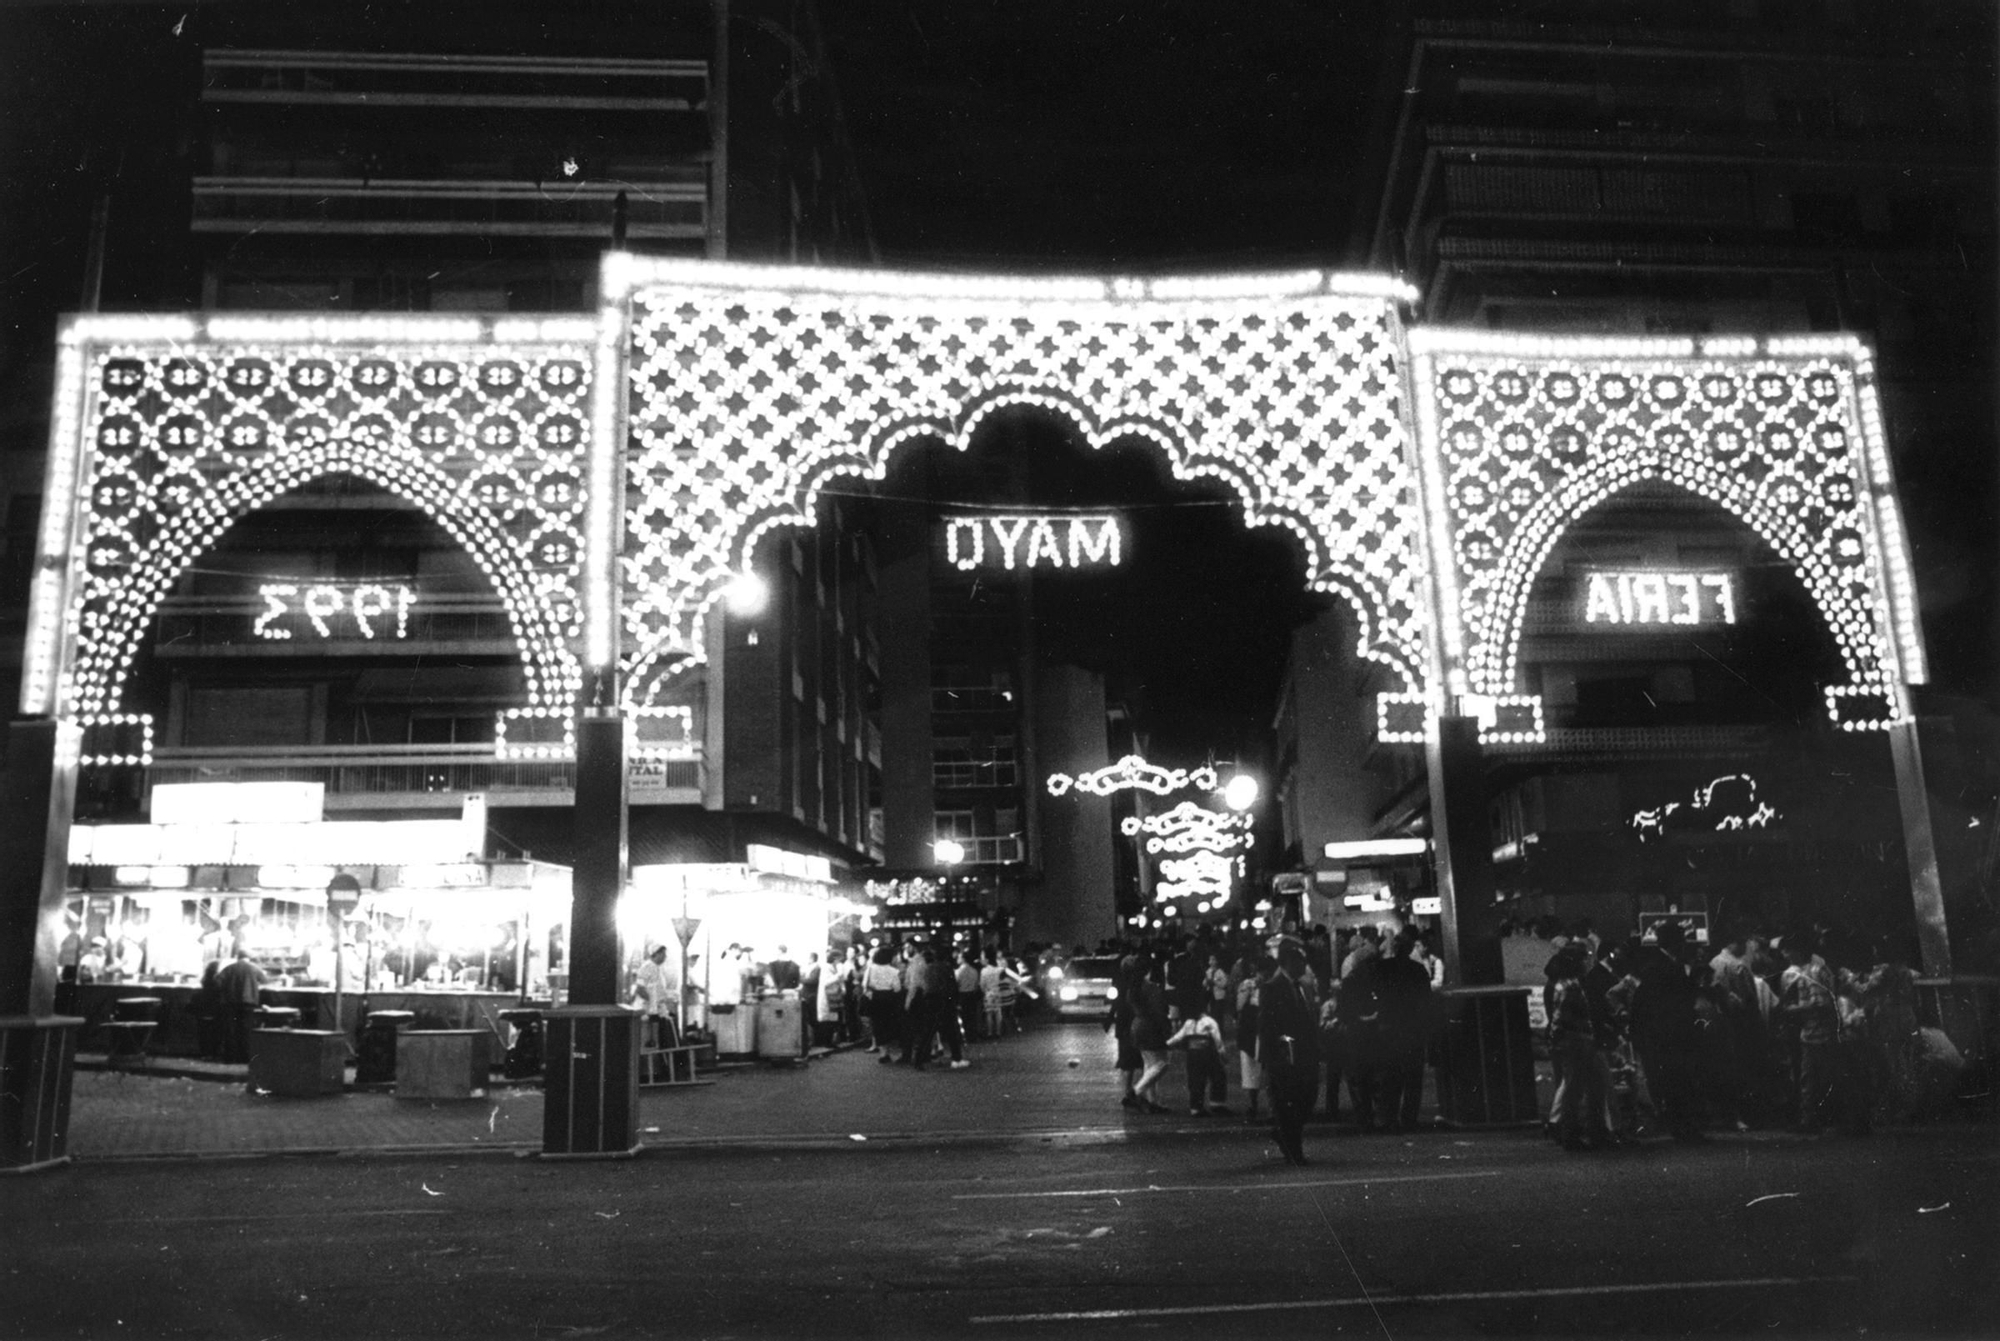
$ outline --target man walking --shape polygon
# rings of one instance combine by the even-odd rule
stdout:
[[[1372,966],[1379,1008],[1380,1050],[1377,1077],[1381,1125],[1388,1131],[1410,1132],[1417,1129],[1420,1116],[1431,990],[1430,973],[1412,958],[1411,951],[1419,936],[1414,927],[1404,926],[1397,931],[1384,954]]]
[[[1304,1166],[1310,1163],[1302,1147],[1303,1128],[1317,1089],[1320,1060],[1316,1012],[1299,984],[1307,966],[1304,943],[1294,934],[1277,937],[1277,970],[1261,988],[1259,1007],[1259,1056],[1267,1073],[1272,1101],[1275,1139],[1288,1163]]]

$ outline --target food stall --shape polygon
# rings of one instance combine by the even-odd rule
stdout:
[[[804,970],[814,954],[824,961],[830,948],[846,948],[872,924],[873,905],[857,901],[835,877],[827,858],[752,844],[742,863],[685,863],[635,866],[619,915],[629,981],[650,946],[666,944],[670,991],[678,984],[682,1027],[709,1031],[722,1055],[760,1052],[754,1021],[759,1003],[779,996],[769,985],[768,966],[781,950]]]
[[[196,1004],[205,965],[230,960],[240,946],[266,975],[264,1006],[297,1009],[302,1028],[333,1028],[335,1019],[352,1036],[371,1011],[409,1010],[420,1028],[488,1028],[506,1037],[498,1013],[528,999],[544,1000],[562,983],[571,880],[567,868],[531,860],[485,860],[483,808],[446,820],[328,821],[321,818],[318,783],[166,784],[154,789],[152,823],[72,826],[69,870],[69,934],[60,954],[66,1009],[86,1018],[85,1049],[94,1026],[113,1017],[118,999],[142,996],[159,1000],[151,1052],[199,1056],[203,1050]]]

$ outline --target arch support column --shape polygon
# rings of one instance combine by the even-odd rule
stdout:
[[[1491,832],[1478,720],[1472,717],[1434,715],[1426,732],[1426,759],[1432,823],[1433,863],[1439,890],[1447,981],[1457,987],[1500,983],[1502,976],[1497,942]]]

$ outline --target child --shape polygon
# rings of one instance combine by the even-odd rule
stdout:
[[[1227,1112],[1222,1102],[1226,1097],[1226,1076],[1222,1060],[1222,1034],[1207,993],[1191,1000],[1190,1013],[1173,1036],[1168,1039],[1167,1046],[1186,1048],[1186,1068],[1190,1116],[1203,1116],[1213,1112]],[[1205,1103],[1205,1096],[1212,1093],[1213,1103]]]

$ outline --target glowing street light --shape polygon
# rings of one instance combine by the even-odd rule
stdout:
[[[961,863],[965,857],[964,847],[958,841],[948,838],[941,838],[934,842],[933,849],[936,860],[942,865],[951,866]]]
[[[1239,773],[1230,778],[1222,789],[1222,797],[1225,805],[1232,811],[1243,812],[1255,804],[1260,794],[1260,788],[1256,779],[1249,774]]]
[[[761,613],[768,603],[769,589],[764,580],[753,571],[745,570],[724,589],[724,597],[730,611],[736,615],[748,617]]]

